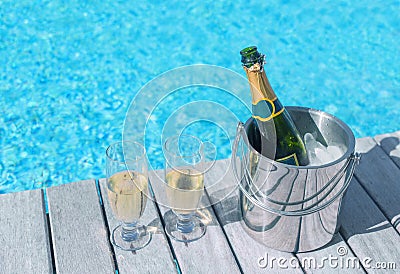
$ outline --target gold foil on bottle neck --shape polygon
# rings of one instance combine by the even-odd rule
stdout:
[[[276,99],[276,96],[266,76],[265,72],[263,68],[259,63],[255,63],[249,68],[243,66],[247,76],[250,86],[252,97],[252,103],[255,104],[261,100],[266,99],[272,100],[272,101]]]
[[[253,64],[250,68],[244,67],[245,69],[246,71],[246,69],[252,72],[261,72],[263,71],[263,67],[258,63]]]

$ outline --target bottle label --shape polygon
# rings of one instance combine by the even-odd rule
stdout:
[[[277,98],[276,97],[273,99],[263,98],[255,103],[253,103],[253,118],[264,122],[270,120],[275,117],[282,113],[284,111],[284,107],[283,106]]]
[[[296,153],[294,153],[290,155],[283,158],[277,159],[276,161],[286,164],[290,165],[294,165],[299,166],[299,164]]]

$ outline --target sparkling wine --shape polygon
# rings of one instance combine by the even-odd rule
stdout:
[[[197,207],[199,203],[201,197],[203,193],[204,185],[204,175],[193,169],[181,169],[179,170],[172,170],[166,174],[166,181],[168,185],[166,193],[168,198],[169,204],[174,211],[179,214],[187,214],[193,212]]]
[[[138,172],[132,172],[124,171],[112,175],[108,180],[108,197],[114,214],[118,220],[128,223],[134,222],[140,218],[144,211],[146,204],[148,192],[148,181],[146,176]]]
[[[242,59],[242,64],[249,81],[252,98],[252,103],[253,121],[248,131],[248,135],[253,147],[264,156],[286,164],[295,165],[308,165],[308,160],[306,150],[303,141],[290,116],[277,97],[270,84],[263,68],[265,56],[261,54],[257,51],[257,47],[252,46],[244,49],[240,52]]]

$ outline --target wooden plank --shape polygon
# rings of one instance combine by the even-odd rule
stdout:
[[[209,203],[207,195],[203,195],[201,203],[203,208],[200,212],[203,216],[207,216],[208,221],[206,234],[203,237],[196,241],[185,244],[171,239],[171,243],[178,261],[182,273],[240,273],[240,270],[236,262],[228,243],[218,222],[211,207],[206,207]],[[163,197],[158,196],[160,188],[164,183],[163,180],[163,171],[155,171],[150,173],[150,180],[157,198],[163,199]],[[164,203],[159,203],[160,210],[163,215],[170,210],[167,207],[160,205]]]
[[[176,273],[177,271],[176,266],[163,230],[154,202],[148,199],[143,215],[140,220],[141,223],[151,226],[151,230],[158,232],[152,236],[151,242],[144,248],[135,252],[129,252],[114,248],[114,250],[117,262],[119,273]],[[110,234],[112,229],[118,225],[119,221],[114,217],[108,199],[106,181],[105,179],[100,179],[101,193],[106,214]]]
[[[342,207],[341,214],[342,225],[341,229],[341,233],[368,273],[382,273],[377,269],[373,269],[376,263],[384,262],[389,263],[393,262],[399,264],[400,260],[400,236],[392,226],[373,201],[361,186],[355,177],[351,182]],[[397,273],[400,265],[397,265]]]
[[[398,167],[400,168],[400,131],[397,131],[397,132],[379,135],[374,138],[375,140],[397,166]],[[400,231],[400,213],[397,217],[393,218],[392,223],[397,230]]]
[[[52,265],[49,238],[47,229],[46,216],[42,190],[36,190],[0,195],[0,273],[52,273],[53,269]]]
[[[362,138],[357,140],[355,150],[362,153],[360,164],[356,169],[355,175],[359,181],[386,216],[400,233],[400,204],[399,200],[400,194],[400,170],[382,149],[373,139],[368,137],[369,138]]]
[[[57,273],[82,273],[90,271],[92,273],[111,273],[115,271],[112,255],[102,214],[96,187],[94,180],[87,180],[74,183],[67,184],[47,189],[48,205],[56,269]]]
[[[219,220],[233,249],[241,268],[244,273],[287,273],[288,269],[279,267],[277,260],[285,260],[285,264],[291,271],[291,273],[302,273],[301,269],[298,265],[299,261],[293,254],[285,252],[274,250],[266,246],[252,237],[244,230],[244,226],[239,209],[239,200],[238,189],[230,161],[230,159],[215,162],[214,166],[207,175],[210,177],[209,181],[213,182],[213,185],[207,187],[207,192],[209,196]],[[289,264],[298,266],[293,269]]]
[[[399,168],[400,168],[400,131],[396,131],[398,132],[384,134],[376,136],[374,138],[378,143],[382,149],[386,152]]]

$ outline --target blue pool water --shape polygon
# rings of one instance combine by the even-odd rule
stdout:
[[[399,45],[400,23],[400,1],[307,1],[258,1],[254,4],[236,0],[229,4],[218,1],[146,1],[39,1],[25,0],[15,1],[1,0],[0,5],[0,193],[44,187],[90,178],[104,177],[104,151],[107,145],[122,138],[122,129],[126,113],[135,94],[150,80],[171,69],[190,64],[209,64],[223,67],[244,75],[240,63],[239,51],[246,46],[255,44],[267,55],[266,71],[275,90],[284,104],[312,107],[332,113],[347,123],[358,137],[400,130],[400,49]],[[219,157],[227,157],[230,151],[229,137],[216,125],[203,121],[202,125],[209,128],[208,137],[223,140],[218,146]],[[155,151],[150,158],[153,168],[160,165],[160,158]],[[167,118],[160,115],[152,120],[153,126]],[[208,99],[225,102],[220,95]],[[151,135],[146,144],[152,153]],[[227,96],[227,104],[235,103]],[[185,99],[178,96],[174,102]]]

